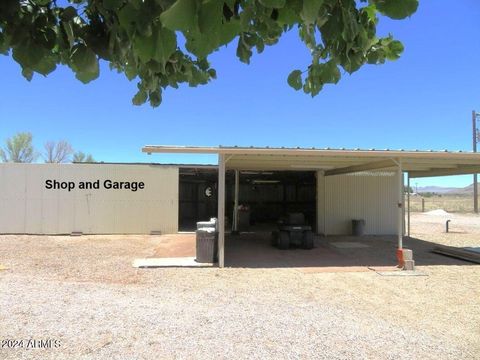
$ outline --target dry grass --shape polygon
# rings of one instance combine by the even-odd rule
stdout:
[[[464,213],[473,213],[473,196],[445,195],[437,195],[429,197],[424,197],[425,211],[429,211],[439,209],[445,210],[449,212]],[[410,201],[411,211],[418,212],[422,211],[422,196],[411,196]]]
[[[0,349],[0,359],[101,359],[246,358],[392,359],[479,359],[480,352],[480,265],[419,267],[430,276],[424,277],[382,277],[373,272],[306,273],[292,269],[133,269],[130,264],[134,258],[152,255],[162,242],[162,236],[94,236],[72,237],[0,236],[0,263],[10,268],[0,272],[0,339],[53,338],[62,341],[58,349]],[[480,244],[479,217],[457,215],[455,222],[463,227],[463,233],[443,234],[442,218],[415,213],[412,235],[431,241],[454,244]]]

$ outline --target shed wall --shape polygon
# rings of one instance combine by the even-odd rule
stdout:
[[[147,234],[154,230],[164,233],[176,233],[178,229],[178,168],[173,166],[102,164],[23,164],[5,163],[0,165],[0,233],[63,234],[67,234],[76,231],[92,234]],[[113,181],[141,181],[145,183],[145,189],[134,192],[130,190],[104,189],[102,185],[107,178]],[[45,184],[48,179],[75,182],[76,187],[73,191],[46,189]],[[79,181],[95,181],[100,180],[100,189],[78,189]]]
[[[391,235],[397,233],[398,205],[398,191],[397,176],[395,172],[368,172],[324,177],[322,171],[317,174],[317,210],[319,232],[329,235],[342,235],[351,234],[351,219],[366,219],[365,233],[372,235]]]

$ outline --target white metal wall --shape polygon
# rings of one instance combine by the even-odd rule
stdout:
[[[26,164],[4,163],[0,165],[0,233],[63,234],[79,231],[84,233],[99,234],[107,233],[114,234],[147,234],[154,230],[164,233],[176,233],[178,229],[178,191],[179,181],[178,168],[171,166],[120,164]],[[127,190],[103,189],[102,182],[107,179],[114,181],[144,181],[145,189],[134,192]],[[59,181],[74,181],[77,186],[73,191],[46,189],[45,184],[46,179],[55,179]],[[78,188],[78,181],[94,181],[100,179],[100,189],[84,190]]]
[[[391,235],[397,233],[398,225],[398,181],[396,172],[370,172],[323,177],[323,172],[317,172],[317,210],[318,232],[330,235],[342,235],[351,234],[351,219],[366,219],[365,233],[373,235]]]

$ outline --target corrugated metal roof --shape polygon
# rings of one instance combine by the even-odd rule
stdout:
[[[381,149],[371,148],[367,149],[363,148],[349,148],[341,147],[343,148],[320,147],[290,147],[254,146],[241,146],[235,145],[231,146],[219,145],[218,148],[221,149],[266,149],[275,150],[275,149],[282,150],[311,150],[334,151],[374,151],[411,152],[422,152],[461,153],[473,153],[473,151],[440,149],[442,150],[428,149],[424,150],[416,149],[393,149],[387,148]],[[197,148],[201,149],[204,147],[197,147],[193,146],[192,148]],[[190,148],[189,146],[185,146],[185,148]]]
[[[401,164],[402,170],[408,172],[414,177],[466,174],[480,172],[480,153],[466,152],[468,151],[428,150],[354,149],[339,148],[291,147],[220,146],[215,147],[147,145],[141,151],[149,153],[175,153],[222,154],[226,156],[226,166],[231,169],[252,170],[327,170],[333,175],[341,173],[359,171],[359,169],[378,169],[386,167],[396,167]],[[329,171],[333,169],[343,169],[340,171]]]
[[[353,148],[311,147],[293,147],[257,146],[240,146],[236,145],[230,146],[223,145],[215,146],[189,146],[167,145],[145,145],[142,149],[143,152],[181,152],[204,153],[213,153],[228,152],[228,150],[240,151],[243,150],[250,151],[254,150],[263,151],[267,150],[274,151],[315,151],[322,152],[327,151],[336,152],[380,152],[403,153],[440,153],[465,154],[474,153],[473,151],[463,150],[453,150],[443,149],[439,150],[431,149],[394,149],[386,148],[382,149],[372,148]]]

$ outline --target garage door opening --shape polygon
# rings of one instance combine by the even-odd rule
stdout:
[[[309,171],[239,171],[238,218],[238,231],[243,232],[270,231],[276,229],[278,221],[290,213],[303,213],[306,221],[316,231],[316,183],[315,172]],[[181,168],[179,175],[179,231],[195,231],[197,221],[206,221],[213,217],[217,217],[218,171],[215,167],[205,168]],[[225,204],[226,228],[228,232],[233,226],[235,199],[235,173],[232,169],[226,172],[226,199]]]
[[[216,167],[191,167],[187,168],[179,168],[179,231],[194,231],[196,228],[196,222],[201,221],[205,221],[213,217],[217,217],[217,193],[218,171]]]
[[[279,220],[286,217],[290,213],[303,213],[306,221],[316,231],[316,181],[315,172],[309,171],[239,171],[238,218],[237,231],[244,232],[271,231],[276,229]],[[235,199],[234,171],[227,172],[226,183],[226,216],[233,220]]]

